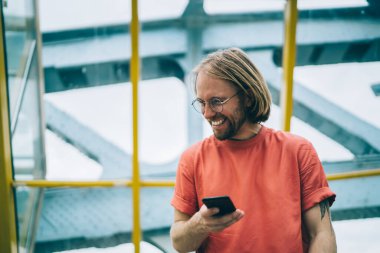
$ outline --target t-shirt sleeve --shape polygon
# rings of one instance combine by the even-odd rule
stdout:
[[[173,197],[171,201],[171,205],[176,209],[191,216],[198,211],[197,196],[196,192],[194,175],[193,160],[189,152],[185,152],[181,157],[178,167],[177,171],[175,188]]]
[[[298,153],[299,157],[299,163],[301,186],[301,198],[302,210],[303,212],[309,209],[324,200],[328,198],[330,206],[331,206],[335,200],[336,195],[330,189],[327,181],[326,176],[321,163],[313,146],[309,142],[301,147]]]

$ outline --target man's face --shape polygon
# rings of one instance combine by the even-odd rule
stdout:
[[[239,96],[234,96],[237,91],[229,82],[221,79],[214,78],[201,71],[197,76],[196,87],[197,98],[203,101],[206,101],[205,110],[203,115],[210,124],[216,138],[220,140],[231,139],[243,139],[247,136],[246,129],[246,125],[247,123],[244,102],[239,100]],[[223,101],[231,97],[232,97],[227,103],[223,104],[223,110],[220,112],[216,112],[211,109],[208,103],[209,100],[213,98],[218,98]]]

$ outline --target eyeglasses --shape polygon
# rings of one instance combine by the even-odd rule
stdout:
[[[212,111],[217,112],[222,112],[223,110],[223,105],[227,103],[229,101],[234,97],[240,93],[240,91],[229,97],[224,100],[219,99],[221,98],[214,97],[207,101],[204,101],[198,98],[192,101],[192,105],[195,110],[200,113],[204,114],[206,104],[208,104]]]

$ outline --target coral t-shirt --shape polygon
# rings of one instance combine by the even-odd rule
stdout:
[[[258,135],[248,141],[219,140],[212,136],[194,145],[184,152],[179,162],[174,195],[171,204],[178,210],[191,216],[199,210],[202,205],[202,198],[215,196],[226,195],[230,196],[236,207],[246,212],[243,219],[222,231],[217,233],[211,233],[196,252],[232,253],[230,252],[249,253],[297,253],[308,252],[309,240],[302,219],[302,213],[323,200],[329,198],[331,206],[336,196],[329,188],[323,168],[313,147],[307,140],[294,135],[262,126]]]

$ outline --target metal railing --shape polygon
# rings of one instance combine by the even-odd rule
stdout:
[[[379,176],[380,174],[380,168],[375,168],[377,169],[363,170],[353,171],[341,173],[328,174],[327,177],[328,181],[343,180],[357,178],[368,177],[375,176]]]
[[[12,182],[12,187],[36,187],[45,188],[68,187],[84,188],[99,187],[109,188],[118,187],[132,187],[132,180],[111,180],[89,181],[63,181],[41,180],[17,180]],[[332,181],[352,179],[359,178],[376,176],[380,176],[380,167],[375,169],[359,170],[341,173],[335,173],[326,175],[328,181]],[[176,182],[172,181],[151,181],[145,180],[140,182],[139,187],[174,187]]]
[[[2,204],[0,208],[0,252],[17,253],[17,248],[16,219],[14,191],[11,186],[12,178],[12,165],[11,148],[10,125],[9,115],[6,73],[6,55],[4,43],[4,37],[5,31],[4,31],[2,6],[0,6],[0,83],[0,197]]]
[[[19,187],[23,186],[30,187],[51,188],[56,187],[84,187],[88,188],[95,187],[130,187],[134,190],[139,191],[141,187],[175,187],[175,181],[153,181],[143,180],[145,181],[139,179],[138,184],[133,185],[133,180],[113,180],[91,181],[59,181],[37,180],[30,180],[24,181],[18,180],[13,182],[13,187]],[[326,178],[330,181],[343,180],[358,178],[377,176],[380,176],[380,168],[377,169],[354,171],[342,173],[328,174]],[[140,214],[139,205],[135,205],[135,201],[139,201],[139,197],[133,201],[133,212],[139,214],[133,216],[133,228],[132,235],[132,240],[135,247],[135,252],[140,253],[141,230],[139,212]],[[140,173],[137,170],[136,173]],[[132,187],[136,187],[135,189]]]
[[[283,56],[283,60],[282,64],[283,68],[283,83],[282,87],[280,104],[281,106],[281,126],[284,131],[290,131],[291,121],[293,106],[293,76],[294,68],[296,60],[296,37],[297,15],[298,15],[297,8],[297,0],[288,0],[286,3],[284,13],[285,30],[284,31],[285,39],[284,37]]]

